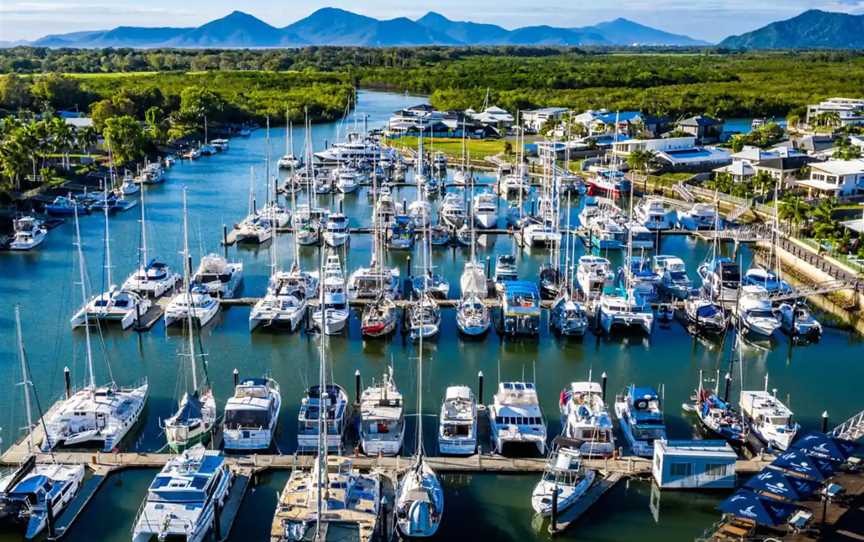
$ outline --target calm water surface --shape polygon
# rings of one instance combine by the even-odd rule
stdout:
[[[480,343],[459,340],[453,311],[445,311],[440,336],[424,348],[425,441],[434,449],[435,418],[445,386],[458,383],[475,384],[478,371],[486,373],[486,402],[497,380],[535,376],[551,434],[561,431],[557,411],[558,393],[567,383],[608,372],[610,394],[629,384],[664,385],[670,438],[691,438],[695,433],[692,420],[682,414],[680,406],[695,386],[700,368],[710,373],[729,362],[731,339],[723,345],[696,341],[678,324],[656,327],[652,337],[601,338],[590,334],[581,342],[559,341],[543,330],[539,342],[504,342],[493,333]],[[25,341],[41,406],[45,409],[63,390],[62,368],[69,365],[78,384],[84,380],[83,333],[70,331],[68,319],[81,302],[75,285],[78,279],[71,222],[51,232],[43,246],[31,254],[0,253],[0,384],[0,422],[4,443],[16,439],[25,423],[14,344],[13,305],[21,304]],[[148,229],[152,253],[179,268],[182,242],[181,187],[188,187],[191,244],[195,260],[209,252],[220,252],[221,228],[239,221],[247,212],[250,167],[255,167],[257,200],[264,201],[265,133],[260,129],[248,139],[232,139],[230,152],[173,167],[163,185],[147,187]],[[820,413],[827,409],[838,423],[861,408],[860,382],[864,379],[861,342],[847,332],[827,328],[821,344],[792,348],[782,339],[770,349],[747,349],[742,369],[745,386],[759,388],[766,373],[806,428],[818,427]],[[232,393],[231,370],[255,377],[268,372],[281,384],[283,403],[277,442],[282,453],[293,453],[296,437],[295,421],[302,392],[317,375],[317,338],[304,334],[248,333],[249,307],[234,307],[222,312],[203,332],[210,377],[220,405]],[[151,385],[151,395],[141,427],[124,442],[126,449],[159,450],[164,444],[158,421],[173,413],[177,398],[188,382],[188,371],[177,356],[183,336],[159,323],[150,332],[139,334],[109,328],[94,339],[97,380],[130,383],[146,375]],[[644,482],[620,483],[569,536],[572,540],[684,540],[693,538],[718,517],[714,508],[723,496],[666,492],[652,511],[651,485]],[[536,476],[446,476],[447,510],[438,538],[449,540],[482,539],[515,540],[546,539],[533,527],[529,499]],[[353,394],[353,373],[359,368],[366,383],[392,363],[397,381],[414,410],[416,348],[399,334],[389,341],[362,341],[356,316],[346,336],[329,339],[332,376]],[[133,519],[154,471],[143,470],[124,472],[108,481],[70,534],[68,540],[128,540]],[[245,501],[231,539],[265,541],[276,500],[287,473],[264,475]],[[110,219],[113,282],[121,282],[138,263],[138,208]],[[101,214],[80,220],[91,289],[99,292],[106,283]],[[271,247],[230,247],[229,259],[245,263],[244,295],[262,295],[268,278]],[[382,93],[362,92],[358,112],[369,115],[370,126],[381,125],[393,110],[419,102],[418,98]],[[662,251],[683,257],[692,275],[711,247],[685,237],[671,236],[662,241]],[[468,249],[436,249],[433,264],[451,280],[453,297]],[[344,197],[343,204],[354,226],[368,223],[369,201],[364,190]],[[346,255],[349,271],[370,262],[370,236],[354,235]],[[478,253],[483,257],[515,251],[508,237],[488,237]],[[337,138],[353,121],[347,125],[328,124],[314,127],[316,149]],[[519,253],[520,273],[531,278],[548,255]],[[291,236],[284,235],[275,244],[279,261],[289,266],[293,250]],[[271,146],[274,162],[285,148],[284,130],[273,129]],[[302,248],[303,265],[311,269],[317,264],[317,248]],[[390,263],[406,269],[406,253],[390,256]],[[414,199],[413,190],[400,188],[398,199]],[[304,137],[299,130],[294,137],[298,149]],[[321,204],[337,207],[327,196]],[[407,438],[410,453],[415,438]]]

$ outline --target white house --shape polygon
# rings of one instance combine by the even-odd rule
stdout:
[[[808,196],[813,197],[823,195],[840,198],[857,195],[864,192],[864,160],[860,159],[853,160],[832,160],[810,164],[811,172],[809,179],[797,181],[798,185],[808,189]]]
[[[737,458],[736,452],[724,441],[712,440],[670,441],[658,439],[654,441],[654,450],[652,474],[658,486],[663,489],[735,488],[736,483],[735,465]]]
[[[628,139],[613,143],[613,153],[619,156],[625,157],[634,151],[647,150],[657,153],[662,152],[688,150],[696,147],[696,136],[688,136],[686,137],[647,139]]]
[[[819,115],[826,113],[836,113],[839,118],[839,126],[864,125],[864,99],[840,98],[831,98],[818,104],[808,106],[806,121],[809,126],[817,123]]]
[[[652,151],[657,162],[667,168],[679,171],[710,171],[715,168],[727,165],[731,163],[730,154],[726,149],[711,147],[697,147],[695,135],[684,137],[649,139],[628,139],[614,143],[612,153],[617,156],[625,158],[635,151]]]
[[[715,173],[730,173],[735,181],[744,181],[761,172],[766,173],[776,180],[784,180],[794,176],[802,167],[812,161],[812,157],[793,148],[785,146],[778,146],[768,150],[753,146],[745,146],[741,151],[731,154],[732,165],[715,169]]]
[[[470,116],[475,120],[483,124],[497,126],[509,126],[513,124],[514,118],[512,114],[501,108],[496,106],[492,106],[479,113],[475,113]]]
[[[529,131],[538,132],[551,120],[555,121],[559,120],[571,110],[561,107],[548,107],[534,110],[523,111],[521,114],[522,125]]]

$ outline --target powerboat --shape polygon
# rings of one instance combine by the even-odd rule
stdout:
[[[249,378],[240,381],[235,387],[234,395],[226,402],[223,418],[223,441],[225,449],[237,451],[269,449],[276,431],[281,403],[280,385],[271,378]]]
[[[335,185],[338,190],[344,194],[351,193],[357,190],[360,185],[360,182],[362,177],[361,173],[352,167],[348,166],[340,166],[333,170],[333,176],[335,180]]]
[[[243,279],[243,262],[229,262],[223,257],[212,253],[203,257],[198,267],[192,277],[192,283],[201,286],[211,296],[228,299],[233,298],[238,291]]]
[[[47,236],[47,230],[41,220],[31,216],[25,216],[13,220],[13,236],[11,241],[8,246],[10,250],[19,251],[26,251],[34,249],[42,243]]]
[[[697,294],[688,297],[684,302],[684,312],[688,322],[696,327],[699,332],[715,335],[719,335],[725,332],[728,326],[729,320],[727,313],[722,306],[701,294]]]
[[[499,199],[497,195],[491,192],[481,192],[473,197],[473,215],[475,224],[479,227],[484,229],[495,228],[498,222],[498,207]]]
[[[50,203],[45,205],[45,212],[50,216],[72,216],[77,212],[79,216],[90,213],[90,208],[70,194],[66,196],[58,196]]]
[[[609,260],[598,256],[584,255],[579,257],[576,275],[577,283],[585,299],[592,301],[599,300],[605,289],[613,286],[615,277],[611,270],[611,264]]]
[[[441,454],[450,455],[473,455],[477,449],[477,406],[475,397],[470,387],[466,386],[447,386],[439,418],[438,449]]]
[[[559,404],[563,428],[562,435],[567,438],[581,443],[577,450],[585,457],[608,457],[612,455],[615,449],[615,445],[612,422],[607,409],[600,384],[592,381],[586,382],[573,382],[560,393]]]
[[[766,378],[766,389],[753,391],[741,391],[739,406],[744,419],[752,433],[761,441],[772,449],[784,451],[788,449],[800,430],[800,425],[792,419],[793,413],[776,395],[776,390],[772,392],[767,391],[767,376]]]
[[[649,250],[654,248],[655,240],[656,235],[649,229],[642,224],[634,220],[624,223],[626,234],[630,239],[631,245],[634,250]]]
[[[397,215],[390,226],[387,231],[387,245],[390,250],[409,250],[413,249],[415,242],[415,224],[411,217],[407,215]]]
[[[697,273],[701,280],[703,287],[711,298],[717,301],[727,303],[736,301],[741,280],[740,271],[738,263],[726,257],[716,257],[698,266]]]
[[[683,229],[690,230],[701,230],[714,229],[718,224],[721,229],[723,227],[722,223],[723,219],[719,216],[716,208],[714,204],[704,203],[694,203],[692,207],[688,210],[678,213],[678,226]]]
[[[456,311],[456,321],[459,332],[470,337],[476,337],[484,335],[489,329],[491,325],[491,312],[480,297],[476,295],[463,296],[458,303]]]
[[[233,474],[221,452],[214,450],[207,450],[200,444],[170,459],[148,487],[147,496],[137,514],[132,534],[132,542],[147,542],[155,538],[159,540],[185,540],[189,542],[201,542],[206,540],[214,524],[219,521],[217,509],[221,508],[227,500],[233,480]]]
[[[82,488],[85,471],[84,465],[44,464],[36,463],[35,457],[0,478],[0,525],[22,531],[26,540],[36,539],[48,525],[48,521],[61,515]]]
[[[735,307],[734,314],[737,320],[739,320],[745,332],[762,337],[771,337],[781,326],[780,319],[768,298],[768,293],[763,287],[754,285],[741,286],[741,294]]]
[[[627,235],[621,223],[613,217],[605,215],[601,215],[592,221],[590,229],[591,243],[593,246],[602,250],[620,250],[625,248]]]
[[[449,192],[444,196],[439,213],[439,218],[441,222],[454,229],[458,229],[465,223],[466,217],[466,211],[463,193]]]
[[[553,302],[550,314],[550,327],[557,333],[562,336],[573,337],[581,337],[585,335],[588,325],[588,317],[582,305],[575,301],[567,293],[563,293]]]
[[[342,246],[349,242],[350,237],[349,224],[349,218],[345,215],[339,212],[330,214],[324,224],[323,233],[323,238],[326,245],[333,248]]]
[[[570,507],[583,497],[593,483],[596,477],[596,471],[584,468],[582,464],[582,456],[577,447],[579,443],[570,441],[561,437],[556,437],[550,454],[547,459],[543,474],[532,493],[531,503],[534,511],[544,517],[552,515],[553,501],[557,492],[556,511],[560,512]]]
[[[667,207],[663,200],[653,197],[647,197],[640,202],[634,210],[636,217],[640,223],[651,231],[672,229],[677,222],[677,214],[674,209]]]
[[[431,205],[427,200],[418,199],[408,204],[408,214],[414,224],[415,228],[424,228],[430,225],[432,213]]]
[[[676,299],[687,299],[690,295],[692,288],[692,282],[687,274],[686,265],[682,259],[676,256],[664,255],[655,255],[652,260],[654,272],[658,274],[660,278],[659,286],[661,291]]]
[[[493,279],[496,288],[499,292],[503,291],[505,282],[518,280],[518,270],[515,256],[508,254],[501,254],[496,257]]]
[[[522,247],[528,249],[540,247],[554,248],[560,244],[562,239],[562,235],[556,223],[549,220],[530,220],[517,231],[515,237]]]
[[[820,323],[811,312],[805,301],[800,300],[795,302],[783,303],[776,309],[781,319],[781,324],[784,331],[792,336],[806,339],[815,340],[821,336],[822,332],[822,327]]]
[[[616,396],[614,408],[621,430],[633,453],[638,456],[645,457],[653,457],[654,451],[654,440],[666,440],[666,430],[660,397],[654,387],[639,387],[631,385],[626,388],[624,393]]]
[[[505,449],[520,445],[529,447],[536,450],[540,455],[545,455],[547,432],[546,425],[535,386],[533,382],[508,381],[499,383],[497,391],[493,397],[493,402],[489,407],[489,415],[491,436],[495,450],[498,454],[503,454]]]
[[[404,408],[403,397],[394,383],[392,369],[384,374],[381,383],[373,382],[371,386],[363,390],[360,399],[360,422],[359,433],[363,453],[369,456],[383,455],[388,456],[396,456],[402,448],[405,429]]]
[[[539,333],[541,312],[539,289],[534,282],[520,281],[508,281],[504,283],[504,289],[500,296],[502,307],[501,312],[503,332],[510,336],[522,336],[537,337]]]
[[[350,314],[344,276],[338,254],[330,252],[323,270],[323,276],[320,281],[322,304],[312,312],[312,321],[315,327],[327,335],[338,334],[345,329]]]
[[[631,287],[636,295],[640,296],[643,300],[648,301],[656,300],[661,282],[661,276],[654,270],[650,259],[637,256],[632,256],[629,262],[630,272],[629,274]]]
[[[213,319],[220,310],[220,302],[215,298],[211,296],[208,290],[195,286],[191,290],[181,292],[175,295],[167,305],[164,314],[165,325],[170,326],[176,323],[186,321],[190,314],[194,322],[203,327]]]
[[[768,295],[790,295],[793,291],[792,286],[786,281],[781,279],[777,274],[772,271],[762,267],[754,267],[747,270],[741,280],[742,287],[751,285],[763,288]]]
[[[447,246],[451,240],[451,233],[449,229],[441,225],[434,225],[429,228],[430,244],[435,247]]]
[[[348,413],[349,403],[347,393],[341,386],[334,384],[326,384],[322,395],[320,385],[314,385],[307,389],[301,403],[298,415],[297,435],[298,451],[303,452],[317,451],[319,444],[319,434],[321,430],[321,414],[320,409],[324,409],[323,415],[326,434],[324,440],[328,451],[334,451],[341,454],[344,434],[350,417]]]

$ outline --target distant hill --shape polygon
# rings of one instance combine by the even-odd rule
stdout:
[[[313,45],[362,46],[379,47],[437,45],[556,45],[567,46],[590,45],[664,45],[681,46],[704,45],[702,41],[661,31],[624,19],[620,19],[584,28],[561,28],[549,26],[533,26],[509,30],[496,25],[451,20],[438,13],[430,12],[416,20],[401,18],[382,20],[335,8],[323,8],[302,19],[283,28],[274,27],[251,15],[238,11],[195,28],[150,28],[122,26],[109,30],[79,32],[46,36],[29,43],[34,46],[91,48],[108,47],[254,48],[291,47]]]
[[[854,15],[816,10],[809,10],[791,19],[775,22],[751,32],[727,38],[721,42],[719,46],[734,49],[791,49],[814,48],[857,49],[864,48],[864,15]]]

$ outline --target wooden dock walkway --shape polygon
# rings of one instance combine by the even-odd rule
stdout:
[[[563,532],[580,519],[602,496],[616,485],[625,475],[620,472],[613,472],[602,476],[600,480],[595,482],[593,486],[580,498],[574,504],[559,514],[556,522],[550,524],[548,528],[549,533],[554,536]]]

